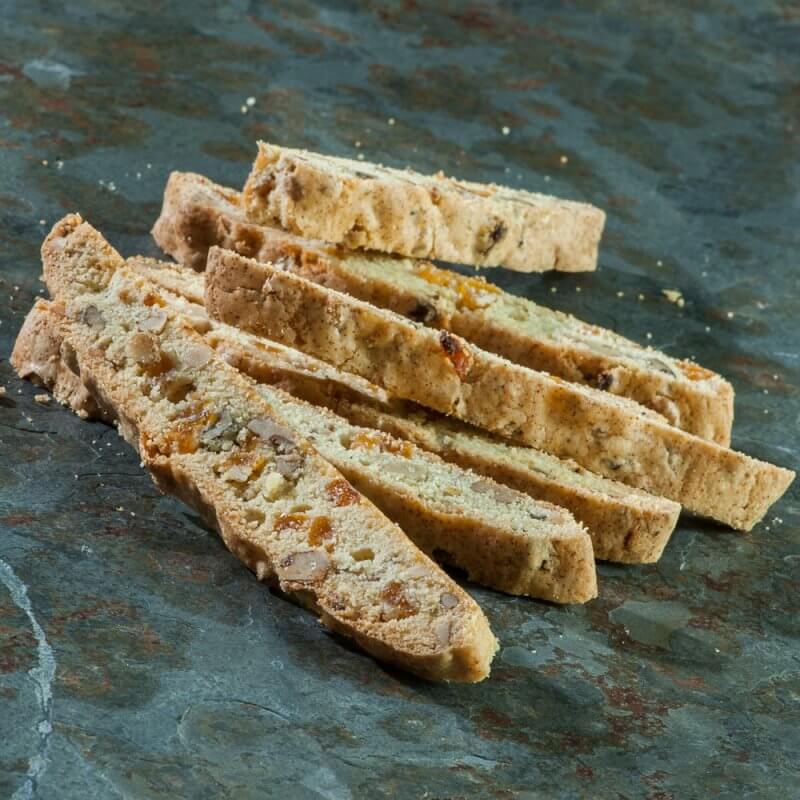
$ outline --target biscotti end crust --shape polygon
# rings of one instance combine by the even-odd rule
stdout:
[[[284,228],[294,233],[342,245],[351,249],[368,249],[421,258],[431,258],[483,267],[502,266],[524,272],[555,270],[576,272],[594,270],[605,219],[604,212],[590,205],[502,187],[455,180],[441,175],[431,176],[262,143],[243,193],[244,210],[251,221]]]
[[[45,276],[66,311],[59,331],[73,351],[78,373],[91,393],[114,411],[131,437],[136,436],[141,457],[162,486],[176,492],[216,525],[229,548],[263,579],[275,583],[318,612],[325,623],[357,640],[367,651],[430,679],[475,681],[486,677],[496,642],[478,605],[312,449],[259,394],[253,383],[220,360],[180,313],[172,311],[153,285],[135,273],[92,227],[75,217],[57,225],[45,247]],[[322,545],[306,541],[306,517],[322,515]],[[290,489],[276,498],[260,486],[272,474],[283,476]],[[359,562],[353,554],[357,542],[371,547],[371,558]],[[375,581],[352,578],[374,574]]]

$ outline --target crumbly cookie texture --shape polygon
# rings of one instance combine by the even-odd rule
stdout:
[[[159,487],[189,502],[219,531],[227,547],[264,580],[272,582],[316,612],[328,627],[352,638],[370,654],[431,679],[476,681],[486,677],[497,644],[478,605],[290,427],[245,376],[223,362],[183,316],[168,305],[155,287],[133,271],[91,226],[73,214],[57,223],[42,246],[45,280],[52,295],[65,306],[59,330],[64,340],[65,358],[100,405],[116,418],[122,435],[136,446]],[[275,492],[276,475],[287,482],[286,492]]]
[[[555,270],[576,272],[596,269],[598,248],[605,221],[605,212],[590,205],[505,187],[456,180],[441,173],[431,176],[259,142],[259,152],[243,191],[244,207],[250,221],[281,227],[299,235],[322,239],[352,249],[370,249],[414,257],[431,258],[483,267],[500,266],[524,272]]]
[[[466,571],[472,581],[507,592],[563,603],[585,602],[598,594],[591,539],[564,508],[532,500],[529,496],[448,463],[406,441],[374,429],[353,425],[329,410],[302,401],[274,386],[262,385],[257,388],[267,402],[356,488],[400,526],[423,551]],[[60,314],[46,301],[40,301],[29,314],[26,327],[37,330],[38,336],[19,339],[15,350],[18,362],[27,365],[26,373],[50,388],[71,383],[70,399],[86,391],[79,375],[69,369],[61,357]],[[264,478],[262,492],[273,502],[292,489],[291,481],[277,471]],[[317,546],[328,542],[330,528],[320,524],[312,535]],[[36,375],[37,365],[60,362],[61,370],[45,369],[43,375]],[[51,349],[46,362],[33,357],[33,350],[41,353],[48,345]],[[371,557],[372,550],[366,546],[358,556],[363,560]],[[78,405],[76,411],[86,412],[86,405]]]
[[[10,360],[11,364],[20,377],[47,388],[59,403],[69,407],[81,418],[101,419],[107,422],[111,419],[98,405],[90,393],[67,364],[62,353],[63,338],[55,322],[63,315],[63,308],[43,299],[38,299],[26,318],[17,336]]]
[[[676,524],[681,505],[585,470],[573,461],[561,459],[538,450],[506,441],[411,402],[389,396],[386,391],[352,374],[337,369],[307,354],[209,319],[196,299],[202,296],[202,277],[186,267],[136,256],[127,265],[161,287],[195,327],[228,362],[260,382],[279,386],[293,395],[320,406],[326,406],[355,424],[379,429],[408,440],[448,460],[540,499],[566,508],[589,529],[596,558],[627,563],[648,563],[658,560]]]
[[[692,362],[677,360],[604,329],[507,293],[479,277],[465,277],[424,260],[345,251],[324,242],[307,239],[273,227],[247,222],[241,206],[241,195],[195,174],[172,172],[165,190],[162,210],[152,234],[161,248],[184,265],[204,270],[208,248],[217,245],[258,260],[272,262],[314,281],[433,327],[448,329],[487,350],[524,366],[625,396],[662,414],[668,422],[688,432],[726,446],[730,445],[734,395],[732,387],[724,378]]]
[[[558,456],[574,459],[585,468],[679,502],[689,510],[748,531],[789,486],[795,473],[757,460],[686,433],[667,424],[661,416],[631,401],[520,366],[480,349],[446,331],[436,331],[274,267],[219,248],[210,249],[206,274],[206,308],[212,317],[301,350],[379,385],[392,393]]]

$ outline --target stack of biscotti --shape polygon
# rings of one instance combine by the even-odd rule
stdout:
[[[748,531],[790,484],[794,474],[728,449],[733,416],[733,390],[725,379],[690,362],[676,360],[607,331],[512,296],[481,279],[464,277],[407,255],[447,257],[440,251],[400,246],[385,232],[386,214],[361,215],[358,227],[370,232],[355,241],[329,222],[351,201],[362,209],[386,202],[395,210],[405,188],[408,201],[437,181],[417,176],[404,184],[399,173],[369,166],[353,176],[339,161],[263,145],[242,195],[196,175],[176,173],[170,178],[154,236],[163,249],[185,265],[207,270],[203,286],[205,306],[212,317],[329,363],[336,373],[353,373],[384,389],[392,398],[415,403],[510,440],[577,463],[592,473],[676,502],[696,513]],[[200,280],[183,295],[200,300]],[[344,249],[366,245],[395,255]],[[480,259],[462,253],[461,259],[480,266]]]
[[[292,404],[261,392],[253,382],[216,355],[187,317],[165,299],[155,286],[133,270],[92,227],[73,214],[57,224],[43,245],[44,273],[53,303],[38,302],[19,335],[13,358],[15,367],[54,388],[80,412],[93,413],[95,408],[116,421],[121,434],[135,447],[160,488],[185,500],[219,531],[227,547],[257,574],[317,613],[328,628],[352,638],[373,655],[435,680],[477,681],[486,676],[497,644],[479,607],[301,435],[286,414]],[[482,524],[486,537],[506,532],[504,558],[528,561],[508,568],[540,573],[531,580],[544,587],[550,572],[554,582],[584,558],[586,565],[569,576],[584,582],[584,595],[594,595],[594,566],[589,538],[567,513],[485,480],[479,492],[490,499],[483,509],[468,508],[461,517],[475,517],[473,536]],[[437,507],[442,524],[433,541],[455,536],[455,512],[443,503]],[[444,482],[462,489],[467,473],[457,479],[448,474]],[[440,465],[433,457],[426,460],[435,475]]]
[[[128,265],[162,289],[225,360],[262,384],[277,385],[296,397],[330,409],[355,424],[387,432],[411,442],[448,460],[540,499],[566,508],[589,529],[596,558],[627,563],[647,563],[658,560],[675,526],[680,508],[679,504],[624,485],[581,468],[577,463],[509,442],[414,403],[392,397],[379,387],[301,352],[209,319],[202,304],[203,278],[187,268],[146,258],[131,258]]]
[[[45,278],[53,300],[36,302],[20,333],[11,360],[19,374],[41,383],[80,415],[112,422],[137,450],[159,486],[192,504],[247,566],[374,655],[427,678],[471,682],[486,677],[497,644],[480,609],[434,562],[459,567],[472,581],[506,592],[561,603],[583,603],[597,595],[596,558],[634,564],[657,561],[671,536],[681,507],[748,531],[787,488],[795,474],[729,449],[734,391],[721,376],[502,291],[484,280],[435,267],[427,257],[528,271],[594,269],[605,215],[591,206],[494,186],[473,184],[262,144],[242,194],[195,175],[173,173],[153,235],[178,265],[136,256],[125,261],[92,227],[73,214],[57,224],[42,247]]]
[[[727,446],[730,442],[733,413],[733,387],[720,376],[693,363],[678,360],[635,343],[619,335],[507,293],[479,277],[465,277],[424,260],[394,257],[374,252],[350,252],[321,241],[302,238],[281,229],[249,222],[244,214],[241,195],[196,174],[174,172],[167,183],[161,214],[152,231],[158,244],[180,263],[203,271],[210,247],[215,245],[261,261],[271,262],[310,280],[433,327],[448,330],[487,350],[527,367],[628,397],[662,414],[674,426]],[[202,302],[203,281],[197,281],[195,301]]]

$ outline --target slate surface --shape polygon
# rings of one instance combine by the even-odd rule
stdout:
[[[800,19],[795,2],[509,2],[495,7],[447,3],[293,3],[278,11],[255,2],[133,3],[104,0],[62,3],[3,0],[0,17],[0,382],[9,392],[0,402],[0,796],[18,798],[280,798],[797,797],[800,485],[748,537],[685,518],[659,565],[643,568],[601,567],[601,598],[583,607],[564,609],[475,589],[503,645],[490,680],[472,689],[427,685],[381,668],[325,633],[310,616],[266,591],[184,507],[159,495],[114,432],[33,400],[38,390],[16,379],[7,362],[15,333],[41,286],[37,251],[43,234],[62,213],[78,209],[127,254],[156,252],[148,236],[169,170],[192,169],[233,185],[242,183],[258,138],[548,191],[601,204],[610,214],[598,273],[586,276],[491,275],[504,286],[717,369],[731,378],[737,390],[736,447],[797,469],[800,416],[800,225]],[[664,287],[683,291],[683,309],[662,297]]]

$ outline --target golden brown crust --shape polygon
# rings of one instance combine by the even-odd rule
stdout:
[[[211,317],[302,350],[385,388],[392,393],[558,456],[573,459],[586,468],[680,503],[690,510],[748,531],[792,482],[794,473],[690,435],[666,424],[658,415],[630,401],[521,367],[474,347],[458,337],[419,326],[399,316],[266,265],[214,247],[209,253],[206,276],[206,307]]]
[[[128,437],[137,440],[142,459],[161,485],[191,503],[218,528],[227,546],[263,579],[272,581],[318,612],[323,622],[358,641],[369,652],[430,679],[473,681],[486,677],[497,644],[476,602],[408,541],[401,531],[350,487],[347,503],[339,503],[329,488],[350,485],[289,427],[246,378],[220,360],[181,316],[170,308],[152,285],[127,268],[121,258],[93,229],[74,216],[58,224],[43,246],[45,276],[49,287],[66,307],[60,332],[71,349],[82,381],[104,408],[113,409]],[[291,517],[298,505],[327,520],[334,534],[329,547],[313,547],[306,540],[306,518]],[[287,495],[276,498],[266,495],[268,477],[280,474],[292,485]],[[358,566],[351,551],[356,540],[371,547],[375,558]],[[401,588],[386,586],[386,569],[391,564]]]
[[[733,387],[720,376],[691,362],[675,360],[664,354],[640,346],[616,334],[504,292],[480,278],[464,277],[421,260],[396,258],[376,253],[351,253],[319,241],[306,239],[276,228],[250,223],[244,218],[239,193],[216,184],[197,174],[173,172],[166,186],[161,214],[152,232],[158,245],[181,263],[203,270],[209,246],[216,245],[260,261],[273,262],[306,278],[430,326],[447,329],[485,349],[527,367],[633,399],[659,413],[675,426],[728,447],[733,419]]]
[[[243,192],[245,212],[251,221],[280,227],[298,234],[340,244],[350,249],[367,249],[488,267],[501,265],[523,272],[552,270],[583,271],[596,269],[598,247],[606,214],[593,206],[509,188],[448,179],[443,175],[430,176],[260,143],[257,157]]]

